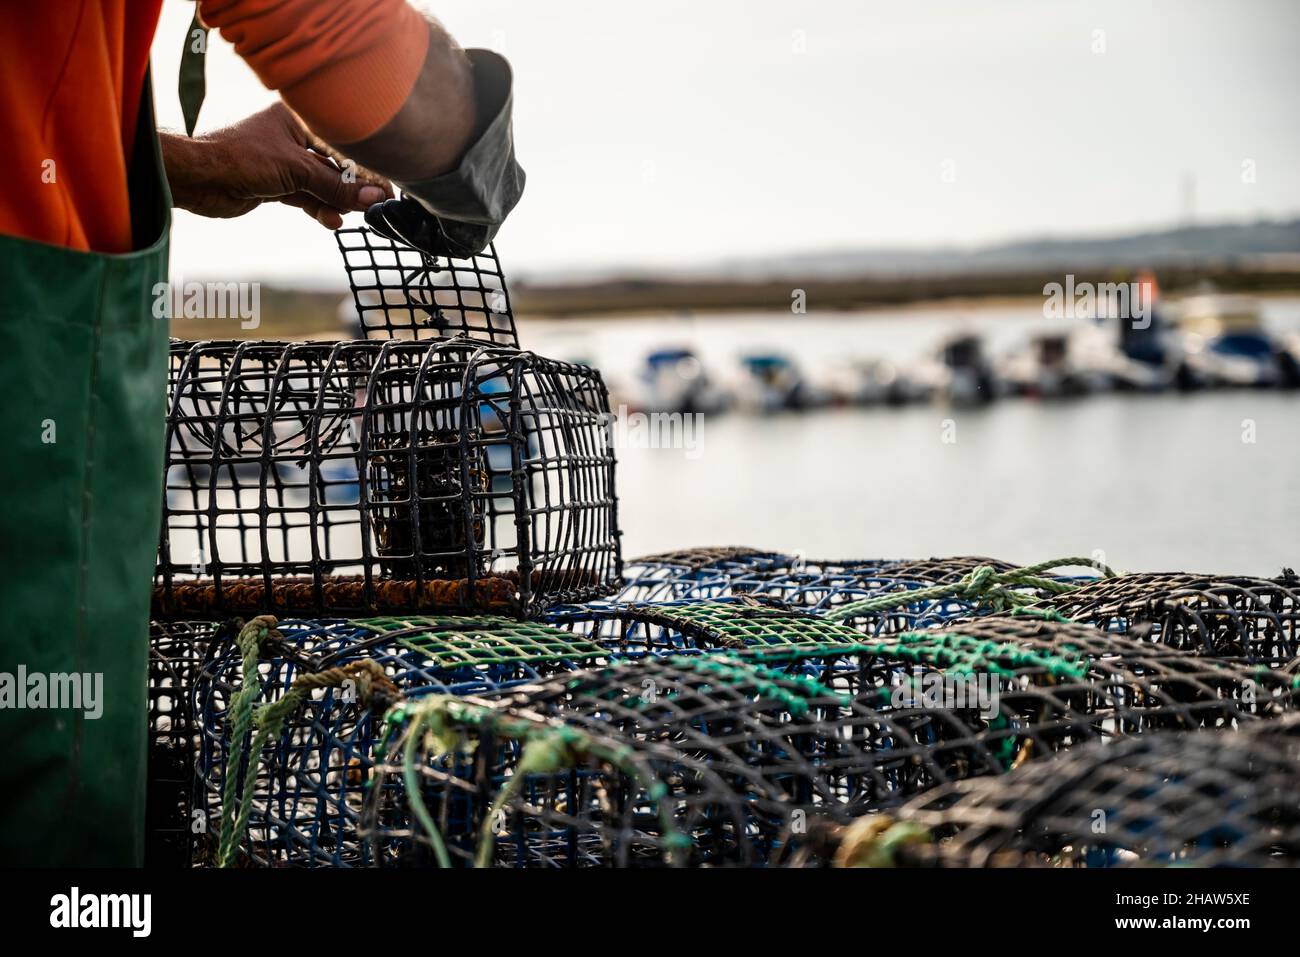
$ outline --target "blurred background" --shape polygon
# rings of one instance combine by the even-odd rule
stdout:
[[[662,430],[626,429],[618,475],[626,556],[701,544],[740,544],[799,552],[810,558],[908,558],[966,553],[1023,561],[1094,552],[1121,569],[1272,573],[1295,563],[1300,534],[1300,172],[1300,7],[1291,0],[1091,2],[746,2],[456,0],[416,4],[440,19],[464,46],[489,46],[509,56],[516,73],[516,140],[529,188],[497,242],[526,348],[603,369],[625,423],[658,412]],[[172,320],[179,338],[339,338],[350,324],[343,267],[332,236],[297,210],[269,206],[239,220],[213,221],[177,212],[172,242],[173,280],[261,282],[260,326],[243,330],[237,320]],[[243,117],[274,100],[220,39],[213,37],[199,134]],[[175,77],[193,4],[168,0],[154,49],[154,77]],[[1155,304],[1142,322],[1079,291],[1117,283]],[[182,128],[177,91],[156,82],[160,125]]]

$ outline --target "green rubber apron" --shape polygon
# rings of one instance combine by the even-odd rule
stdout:
[[[118,255],[88,253],[0,235],[0,537],[0,865],[133,865],[142,861],[145,794],[148,618],[161,508],[168,329],[165,320],[153,318],[154,286],[166,280],[171,205],[155,128],[150,79],[146,75],[129,178],[134,252]]]

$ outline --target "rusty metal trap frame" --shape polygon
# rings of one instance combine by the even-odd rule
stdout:
[[[214,648],[196,680],[195,697],[201,737],[198,762],[199,798],[214,835],[206,847],[208,861],[219,859],[218,834],[230,815],[222,812],[227,774],[253,784],[248,796],[247,822],[238,835],[238,861],[249,866],[350,866],[361,860],[356,831],[358,814],[370,776],[379,715],[393,704],[432,694],[489,697],[511,687],[610,660],[611,652],[595,642],[533,622],[498,617],[397,616],[360,620],[266,621],[251,673],[246,647],[231,641]],[[251,727],[241,735],[237,728],[251,701],[264,708],[289,700],[278,731],[253,754]],[[369,677],[372,690],[363,694],[362,679]],[[251,687],[253,692],[240,704],[241,690]]]
[[[1053,599],[1047,605],[1067,617],[1107,630],[1205,654],[1285,667],[1300,655],[1300,580],[1290,571],[1274,579],[1186,574],[1132,574],[1098,581]]]
[[[464,337],[515,348],[520,345],[504,275],[493,246],[469,259],[434,257],[363,227],[339,229],[335,232],[359,320],[357,339],[419,339]]]
[[[148,700],[149,733],[146,777],[145,866],[178,868],[189,866],[192,847],[193,798],[196,781],[196,756],[200,731],[193,710],[192,692],[210,642],[218,638],[222,627],[211,622],[151,622],[149,639]]]
[[[899,823],[862,839],[853,826],[841,832],[840,862],[851,865],[870,860],[898,866],[980,867],[1017,866],[1086,867],[1163,866],[1300,867],[1300,738],[1241,731],[1196,734],[1151,734],[1102,747],[1091,745],[1018,770],[1000,778],[960,782],[940,788],[899,808],[895,816]],[[896,851],[882,858],[879,839],[891,830]],[[1263,722],[1251,727],[1264,730],[1280,722]]]
[[[605,435],[608,395],[598,371],[462,338],[446,340],[277,343],[271,342],[172,343],[164,516],[155,586],[155,618],[212,618],[251,613],[310,614],[464,610],[524,615],[550,602],[587,600],[610,592],[621,576],[612,448]]]
[[[797,832],[790,822],[801,815],[830,814],[841,820],[875,807],[887,807],[941,782],[1002,770],[1002,760],[965,713],[873,708],[811,680],[723,655],[644,657],[517,688],[490,706],[444,696],[389,711],[391,731],[367,798],[363,828],[375,864],[398,866],[762,866]]]

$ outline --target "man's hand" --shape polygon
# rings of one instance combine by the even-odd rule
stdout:
[[[394,195],[389,181],[359,166],[342,168],[328,154],[330,148],[310,134],[285,105],[278,103],[223,130],[192,139],[175,134],[161,133],[163,159],[175,206],[205,216],[227,219],[245,214],[264,202],[275,201],[300,208],[330,230],[340,228],[344,213],[363,209]]]

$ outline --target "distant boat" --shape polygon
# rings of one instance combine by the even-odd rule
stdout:
[[[1107,389],[1111,384],[1108,376],[1087,358],[1079,347],[1076,336],[1063,332],[1035,334],[1023,349],[1010,355],[999,364],[998,373],[1010,391],[1021,395],[1045,397],[1063,397],[1089,394]]]
[[[1300,362],[1286,342],[1273,336],[1263,324],[1256,301],[1249,297],[1209,294],[1184,299],[1178,307],[1179,327],[1190,366],[1209,383],[1229,387],[1297,387],[1300,383]]]
[[[790,357],[777,353],[751,353],[741,357],[741,378],[737,388],[738,403],[751,410],[764,413],[791,410],[802,410],[824,405],[829,401],[829,394],[808,381]]]
[[[833,401],[849,405],[903,404],[926,398],[926,392],[901,373],[894,363],[885,359],[868,359],[864,360],[854,360],[835,366],[828,370],[823,381]]]
[[[1187,390],[1202,387],[1205,381],[1190,365],[1182,342],[1173,329],[1168,310],[1158,302],[1159,292],[1154,278],[1148,274],[1139,280],[1146,285],[1149,310],[1144,317],[1099,316],[1090,324],[1080,326],[1072,331],[1079,364],[1107,378],[1116,390],[1131,392],[1157,392],[1172,388]]]
[[[637,406],[645,411],[655,412],[716,413],[730,406],[731,396],[713,381],[702,362],[694,352],[685,348],[666,348],[650,352],[637,374],[633,390]]]
[[[981,405],[992,401],[1002,393],[1003,387],[985,354],[982,341],[977,334],[962,332],[946,338],[930,357],[921,361],[909,371],[910,380],[932,399],[957,405]]]

